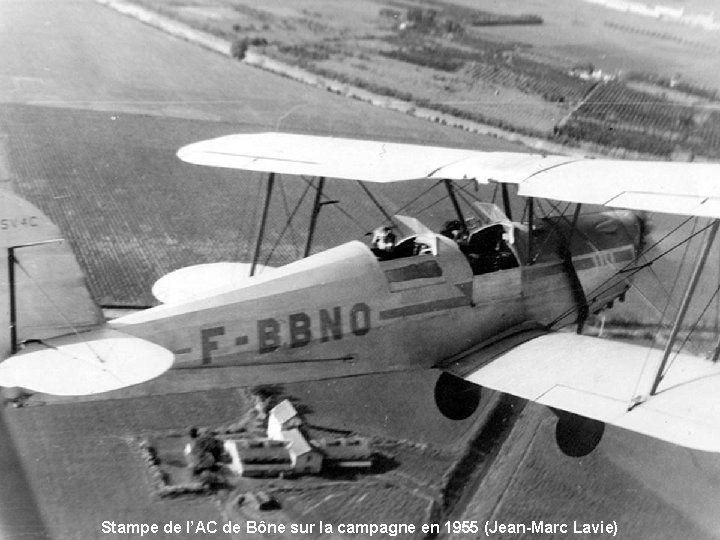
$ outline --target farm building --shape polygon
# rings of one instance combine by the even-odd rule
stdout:
[[[284,400],[270,410],[268,419],[267,434],[270,439],[279,440],[283,440],[282,431],[298,428],[302,425],[303,421],[299,414],[289,400]]]
[[[224,447],[231,460],[229,466],[236,474],[244,476],[275,476],[293,472],[293,464],[287,443],[282,441],[268,440],[228,439],[224,441]]]
[[[309,441],[301,429],[303,420],[289,401],[285,400],[270,411],[268,418],[267,439],[224,439],[224,448],[231,461],[229,466],[236,474],[246,476],[273,476],[293,474],[318,474],[324,466],[368,468],[372,465],[372,454],[368,439],[354,437],[330,440]]]
[[[323,463],[323,455],[312,446],[308,442],[302,433],[297,427],[289,430],[285,430],[281,432],[281,437],[287,444],[287,448],[290,455],[294,471],[297,473],[303,473],[316,474],[321,470]]]
[[[354,437],[350,438],[342,438],[330,440],[322,439],[312,441],[317,449],[323,454],[325,465],[330,467],[355,468],[368,468],[372,466],[372,451],[369,444],[369,440],[365,438]]]

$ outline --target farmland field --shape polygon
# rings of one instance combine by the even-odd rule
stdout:
[[[688,155],[715,157],[720,154],[718,126],[704,114],[720,104],[715,93],[720,87],[716,69],[710,69],[720,45],[720,33],[632,14],[624,14],[593,3],[536,1],[504,7],[509,13],[498,12],[496,3],[458,0],[448,2],[424,1],[410,7],[395,2],[367,2],[360,6],[311,0],[294,3],[270,2],[259,8],[249,3],[212,0],[191,3],[134,1],[216,36],[319,75],[464,118],[532,136],[550,138],[573,145],[584,144],[596,151],[619,151],[687,159]],[[584,101],[594,88],[611,80],[610,90],[601,89],[602,102],[609,109],[621,109],[621,129],[605,115],[600,121]],[[639,78],[652,81],[650,93],[626,88],[626,80]],[[683,107],[672,101],[651,97],[666,88],[678,97],[681,88]],[[668,125],[667,116],[673,114],[680,117]],[[699,100],[699,96],[710,96],[712,104]],[[491,25],[478,21],[495,20]]]
[[[252,69],[178,41],[86,0],[0,2],[0,41],[6,62],[0,62],[0,178],[41,206],[67,232],[88,274],[96,300],[116,304],[140,304],[153,301],[148,292],[154,279],[179,266],[212,260],[246,260],[254,230],[260,178],[185,166],[173,157],[178,147],[192,141],[246,130],[277,129],[497,149],[517,149],[515,145],[458,131],[367,106]],[[461,488],[445,512],[468,519],[616,519],[627,536],[717,538],[717,458],[611,429],[595,455],[573,461],[558,453],[552,439],[553,416],[538,407],[521,420],[507,444],[498,444],[486,482],[464,484],[465,473],[478,475],[485,462],[469,460],[475,471],[453,468],[483,434],[480,430],[487,408],[465,422],[452,422],[439,415],[432,400],[434,374],[416,373],[287,385],[283,390],[305,406],[314,429],[356,433],[373,437],[394,460],[382,475],[352,482],[349,487],[282,491],[283,503],[299,522],[304,511],[318,520],[325,511],[338,519],[371,520],[363,510],[393,521],[422,519],[449,500],[442,488],[450,483]],[[155,522],[234,518],[222,496],[157,499],[146,464],[133,441],[152,432],[222,424],[236,420],[247,405],[241,377],[219,372],[180,374],[162,391],[167,379],[111,397],[97,395],[93,401],[60,400],[43,405],[37,396],[22,408],[6,407],[3,412],[49,535],[55,538],[104,538],[97,527],[102,519]],[[316,249],[360,236],[383,218],[354,184],[339,182],[329,193],[349,215],[331,206],[322,211]],[[272,209],[278,221],[271,225],[267,255],[276,241],[275,264],[294,258],[307,226],[305,222],[281,235],[287,213],[306,187],[303,179],[285,180]],[[395,211],[429,188],[406,212],[418,215],[436,228],[450,211],[439,189],[424,185],[391,185],[376,194]],[[477,62],[477,78],[489,81],[481,102],[503,84],[523,84],[535,93],[534,79]],[[669,266],[655,265],[644,287],[671,288],[677,267],[693,258],[677,249]],[[565,65],[560,51],[535,45],[514,57]],[[584,83],[558,76],[547,85],[566,89],[572,102],[585,93]],[[6,514],[18,507],[12,483],[3,481],[1,503]],[[525,32],[529,40],[537,28],[482,28],[478,37]],[[646,306],[635,296],[620,309],[622,316],[635,317]],[[184,9],[194,16],[214,16],[216,9],[198,1]],[[362,19],[369,3],[355,3],[344,17]],[[718,281],[715,272],[703,287],[702,299],[709,298]],[[539,100],[524,91],[517,109]],[[675,224],[657,221],[657,238]],[[595,56],[606,45],[594,43],[585,52]],[[566,106],[543,101],[551,112]],[[356,514],[341,505],[343,501],[356,504]],[[490,200],[493,192],[480,190],[477,195]],[[390,505],[401,499],[397,513]]]
[[[23,449],[22,458],[24,465],[32,469],[31,483],[46,523],[51,524],[52,534],[58,538],[95,538],[100,523],[107,518],[109,509],[113,509],[111,519],[133,522],[147,521],[150,516],[158,522],[189,519],[206,519],[210,516],[219,516],[217,507],[211,498],[173,500],[172,505],[155,497],[150,474],[132,438],[144,431],[202,425],[210,418],[219,423],[236,418],[246,408],[242,391],[229,390],[210,393],[180,394],[132,400],[31,407],[7,411],[7,419],[16,442]]]
[[[251,256],[262,184],[262,175],[198,168],[181,163],[175,156],[176,149],[190,141],[251,129],[247,126],[172,118],[121,114],[115,121],[107,122],[107,113],[56,108],[40,109],[22,106],[4,108],[0,114],[5,126],[12,126],[14,137],[7,141],[16,189],[43,209],[66,232],[88,277],[93,295],[101,304],[126,305],[147,305],[154,302],[149,290],[153,282],[165,273],[186,265],[223,260],[248,260]],[[300,257],[312,201],[305,180],[295,177],[280,178],[262,260],[276,266]],[[354,182],[340,181],[328,186],[327,196],[341,202],[327,207],[321,215],[314,250],[320,250],[354,238],[360,238],[385,218]],[[396,185],[377,193],[393,210],[433,185],[423,183],[411,185]],[[446,200],[427,211],[436,227],[451,210]],[[297,220],[286,229],[286,220],[300,200]],[[434,201],[443,195],[437,188],[419,202]],[[501,142],[489,139],[487,147],[504,147]],[[77,130],[77,126],[90,126],[92,131]],[[58,141],[48,149],[48,140]],[[123,138],[128,144],[118,145]]]
[[[100,521],[107,518],[108,507],[113,508],[112,519],[125,522],[153,520],[158,523],[191,519],[222,519],[225,503],[233,494],[193,495],[170,499],[158,497],[151,472],[136,439],[186,431],[189,427],[214,428],[237,421],[251,406],[247,392],[242,388],[74,403],[38,405],[5,410],[12,434],[23,451],[21,459],[32,470],[31,483],[43,515],[57,538],[95,538]],[[427,521],[432,508],[442,504],[443,483],[450,479],[446,473],[465,450],[469,439],[477,436],[485,417],[480,413],[463,422],[445,420],[436,410],[430,396],[435,375],[424,373],[385,375],[288,386],[280,394],[298,400],[310,425],[337,432],[348,431],[386,441],[378,446],[378,451],[393,457],[394,463],[387,472],[358,476],[353,480],[297,479],[289,481],[251,480],[245,487],[272,491],[283,502],[283,515],[288,521],[331,520],[363,521],[363,516],[383,514],[385,521]],[[347,397],[334,403],[332,410],[322,406],[318,399],[329,399],[335,394]],[[404,501],[400,506],[386,504],[393,498]],[[346,497],[358,504],[349,506],[342,504]],[[382,423],[382,414],[396,419]],[[398,392],[403,387],[414,392]],[[373,398],[366,390],[373,387]],[[394,429],[401,421],[403,429]]]
[[[717,501],[717,483],[720,478],[720,467],[710,454],[690,452],[671,445],[655,446],[646,437],[609,427],[598,449],[585,458],[575,459],[564,456],[554,445],[554,415],[548,410],[530,403],[504,446],[493,467],[456,519],[475,519],[479,516],[502,523],[529,523],[533,520],[549,521],[546,516],[553,516],[552,522],[566,524],[571,532],[573,521],[594,523],[616,521],[620,538],[717,538],[718,524],[712,509]],[[676,474],[680,470],[688,471],[688,466],[702,472],[691,482],[704,503],[690,504],[685,491],[689,477]],[[599,495],[612,485],[616,496],[609,498]],[[497,538],[517,538],[517,535],[505,534]],[[664,492],[667,485],[675,485],[669,492]],[[624,453],[633,447],[632,455]],[[665,467],[652,465],[664,463]]]

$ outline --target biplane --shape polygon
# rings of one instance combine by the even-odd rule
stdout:
[[[78,394],[103,392],[147,381],[168,370],[236,366],[249,386],[421,369],[440,370],[434,398],[440,411],[450,418],[466,418],[477,409],[482,386],[550,406],[558,414],[557,441],[569,455],[584,455],[598,446],[606,423],[697,450],[720,452],[720,367],[717,348],[711,360],[675,351],[677,336],[717,231],[720,214],[720,164],[623,161],[567,156],[481,151],[279,133],[229,135],[184,146],[177,152],[181,160],[194,164],[269,173],[250,278],[233,262],[184,268],[160,279],[153,290],[161,305],[105,322],[84,286],[80,270],[58,229],[37,208],[13,195],[3,194],[0,240],[6,258],[5,271],[7,334],[1,338],[6,360],[0,364],[0,385],[47,393]],[[704,244],[664,351],[581,334],[587,316],[625,298],[644,248],[644,212],[660,212],[712,218],[705,230]],[[379,183],[435,179],[444,184],[455,213],[453,234],[436,232],[411,216],[387,216],[397,238],[382,250],[357,240],[311,255],[310,248],[326,178]],[[305,258],[254,275],[276,173],[318,177]],[[506,211],[485,203],[462,208],[454,183],[468,180],[502,187]],[[538,219],[532,214],[536,197],[575,204],[574,214]],[[527,202],[527,220],[511,221],[506,192],[511,184]],[[603,211],[582,213],[583,205],[601,205]]]

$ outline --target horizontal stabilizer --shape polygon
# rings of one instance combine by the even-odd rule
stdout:
[[[0,386],[25,388],[35,392],[59,395],[85,395],[105,392],[141,383],[159,376],[173,365],[174,355],[166,349],[148,341],[106,328],[97,330],[28,344],[24,350],[0,363]]]
[[[242,287],[250,278],[251,264],[235,262],[220,262],[189,266],[176,270],[165,275],[156,281],[152,288],[152,293],[157,300],[164,304],[175,304],[187,301],[206,297]],[[255,275],[267,275],[273,268],[256,264]]]
[[[469,369],[473,361],[472,355],[463,360],[464,378],[477,384],[580,415],[686,447],[711,452],[720,452],[720,365],[701,358],[685,354],[672,355],[670,364],[656,394],[635,405],[637,395],[647,395],[663,351],[635,345],[568,333],[554,333],[535,338],[516,346],[488,363],[485,356],[477,359],[478,369]]]

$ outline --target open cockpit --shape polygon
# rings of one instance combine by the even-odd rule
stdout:
[[[476,215],[462,222],[456,219],[447,221],[439,232],[434,232],[415,219],[404,216],[395,216],[400,232],[409,233],[397,242],[394,230],[390,227],[380,227],[374,231],[371,249],[383,266],[387,266],[384,262],[423,256],[437,257],[441,251],[446,252],[455,248],[462,253],[474,276],[518,267],[520,263],[515,245],[517,224],[511,222],[496,206],[478,203]]]

